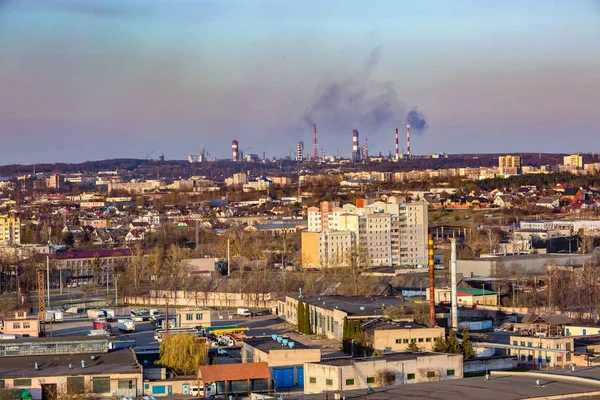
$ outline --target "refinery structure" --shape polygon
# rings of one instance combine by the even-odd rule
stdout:
[[[358,129],[352,129],[351,136],[351,150],[349,159],[339,155],[335,156],[332,155],[328,156],[324,148],[321,148],[319,153],[317,129],[316,123],[312,123],[313,143],[313,152],[305,151],[304,141],[298,141],[294,150],[290,148],[290,154],[288,158],[294,160],[299,163],[311,161],[315,162],[344,161],[354,163],[362,163],[369,162],[373,160],[380,161],[385,158],[381,155],[374,157],[369,156],[369,150],[368,137],[365,137],[364,144],[360,144],[360,135]],[[399,129],[395,128],[395,136],[394,151],[389,153],[387,160],[396,161],[413,158],[413,154],[411,148],[411,124],[406,124],[406,148],[400,149],[399,142]],[[231,156],[230,160],[234,162],[249,161],[266,161],[266,153],[262,152],[262,158],[255,154],[244,154],[237,139],[231,141]],[[197,162],[216,161],[215,157],[210,159],[210,155],[206,149],[202,147],[200,154],[189,155],[188,160],[192,163]],[[248,150],[252,147],[248,147],[243,150]]]

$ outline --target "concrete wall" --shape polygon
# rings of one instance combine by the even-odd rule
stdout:
[[[501,370],[509,370],[517,368],[519,363],[517,357],[507,356],[509,357],[500,357],[478,358],[474,358],[464,361],[463,366],[464,374],[473,373],[479,373],[488,371]]]
[[[137,297],[133,296],[125,297],[124,301],[128,304],[148,307],[153,306],[166,306],[167,299],[163,297],[163,295],[168,297],[169,306],[201,307],[218,308],[234,308],[241,307],[265,309],[269,308],[277,307],[277,300],[272,298],[270,293],[251,293],[247,294],[218,292],[198,292],[176,291],[175,296],[173,291],[151,291],[150,295],[145,297]]]
[[[402,329],[382,329],[373,331],[373,346],[374,350],[385,352],[404,352],[412,341],[423,351],[432,351],[434,346],[435,339],[440,337],[445,334],[444,328],[404,328]]]

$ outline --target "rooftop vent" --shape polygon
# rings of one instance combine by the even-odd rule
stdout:
[[[35,370],[38,370],[38,364],[36,361],[34,366],[35,368]]]
[[[277,336],[279,335],[276,334],[272,334],[271,336],[272,340],[277,340]]]
[[[364,311],[365,309],[364,305],[363,307],[362,305],[360,308],[361,311]]]
[[[85,360],[81,360],[81,367],[84,368],[85,368]]]
[[[290,348],[294,348],[295,344],[295,342],[291,341],[290,342],[289,340],[288,345]]]
[[[283,338],[282,343],[284,346],[288,344],[289,343],[289,339],[284,339]]]
[[[73,368],[72,363],[69,363],[69,369],[72,369]]]

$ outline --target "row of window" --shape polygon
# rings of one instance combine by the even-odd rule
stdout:
[[[186,314],[186,321],[194,321],[194,314]],[[198,313],[196,314],[195,315],[195,320],[202,320],[203,318],[203,314],[199,313]]]
[[[355,379],[345,379],[345,386],[351,386],[355,385]],[[436,378],[436,371],[427,371],[426,374],[427,378]],[[412,380],[416,379],[416,373],[407,373],[407,380]],[[375,377],[366,377],[366,384],[371,384],[375,383]],[[446,371],[446,376],[454,376],[456,370],[450,369]],[[317,377],[310,377],[308,381],[312,384],[317,384]],[[325,382],[327,386],[333,386],[333,379],[326,379]]]
[[[434,338],[428,337],[430,338],[414,338],[409,340],[408,338],[400,339],[396,339],[395,342],[397,344],[419,343],[421,343],[425,342],[430,343],[434,341]]]
[[[13,325],[13,329],[21,329],[21,323],[19,322],[15,322],[11,325]],[[29,322],[23,322],[22,327],[23,325],[23,329],[27,329],[31,328],[31,327]]]

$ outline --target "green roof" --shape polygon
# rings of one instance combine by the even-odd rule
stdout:
[[[469,289],[459,289],[461,288],[457,289],[457,293],[462,293],[468,295],[476,296],[485,295],[496,295],[497,293],[493,291],[486,290],[473,288]]]

